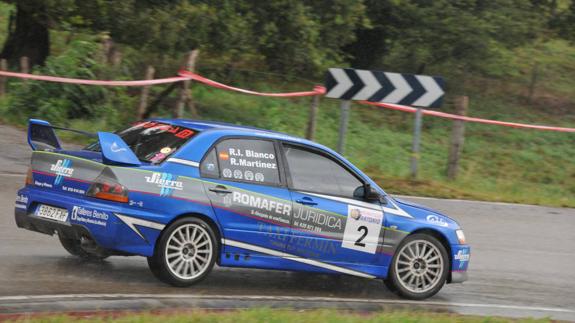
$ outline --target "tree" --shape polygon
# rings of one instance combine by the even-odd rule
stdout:
[[[502,0],[498,1],[474,0],[370,0],[365,4],[371,9],[367,11],[373,25],[373,29],[363,29],[358,31],[359,36],[356,42],[346,49],[355,56],[354,63],[363,67],[380,68],[384,67],[389,70],[410,71],[416,73],[424,73],[429,67],[443,64],[467,70],[488,73],[492,63],[502,57],[502,51],[518,46],[537,37],[544,28],[544,21],[529,0]]]
[[[16,4],[16,11],[11,14],[8,25],[8,29],[9,33],[2,50],[0,57],[7,59],[11,65],[16,65],[20,57],[24,56],[28,57],[31,65],[43,64],[49,54],[50,50],[48,19],[45,4],[41,1],[18,1]]]

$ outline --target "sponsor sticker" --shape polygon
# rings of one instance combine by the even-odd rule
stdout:
[[[441,217],[436,215],[428,215],[426,218],[427,222],[428,222],[435,225],[443,227],[448,227],[448,223]]]
[[[348,217],[346,222],[342,244],[342,247],[368,253],[375,254],[376,252],[383,223],[383,212],[381,211],[365,208],[352,205],[348,205]]]
[[[73,174],[74,170],[72,167],[72,161],[69,159],[59,159],[55,164],[51,164],[50,169],[52,172],[56,174],[56,179],[55,177],[54,184],[55,186],[59,186],[62,182],[65,176],[66,177],[71,177]]]
[[[460,249],[454,257],[454,259],[459,261],[459,267],[460,269],[464,267],[466,262],[468,262],[470,259],[470,255],[468,249]]]
[[[125,152],[127,151],[127,149],[123,147],[121,147],[114,141],[111,146],[110,148],[112,152],[116,153]]]
[[[71,220],[73,221],[91,224],[102,226],[106,226],[108,218],[109,217],[107,213],[93,209],[85,208],[81,206],[74,206],[71,215]]]
[[[328,232],[341,232],[343,225],[343,219],[342,217],[327,213],[323,213],[320,209],[305,207],[300,207],[293,213],[293,226],[306,230],[319,233]]]
[[[244,193],[243,192],[233,191],[232,194],[232,203],[247,206],[254,209],[272,212],[277,214],[289,216],[291,212],[291,203],[285,203],[278,201],[269,199],[262,197]],[[281,222],[286,222],[282,220]]]
[[[144,202],[142,201],[140,201],[130,200],[129,203],[130,206],[137,206],[142,207],[144,206]]]
[[[167,173],[154,173],[150,176],[145,176],[146,182],[149,183],[156,184],[161,190],[159,195],[167,197],[172,195],[175,190],[179,191],[183,190],[183,182],[177,180],[178,176],[173,174]]]

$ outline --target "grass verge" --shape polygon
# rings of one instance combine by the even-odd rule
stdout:
[[[552,322],[548,319],[515,319],[496,317],[487,317],[440,313],[424,312],[389,312],[362,314],[346,312],[335,310],[315,310],[305,311],[262,309],[249,309],[236,311],[193,311],[170,314],[139,313],[111,315],[107,314],[84,317],[76,315],[58,315],[36,316],[16,319],[11,322],[45,323],[90,322],[103,322],[136,323],[145,322],[154,323],[177,322],[220,322],[224,323],[263,322],[297,322],[302,323],[333,322],[360,323],[383,322],[409,322],[413,323],[420,322],[431,323],[454,322],[469,322],[473,323],[486,322],[494,323],[513,322]]]

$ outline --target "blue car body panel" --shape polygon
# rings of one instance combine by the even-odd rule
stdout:
[[[153,255],[156,242],[166,227],[177,218],[184,216],[201,216],[212,221],[221,239],[219,264],[223,266],[260,268],[346,274],[369,278],[385,278],[398,245],[409,235],[422,230],[435,232],[444,241],[450,255],[452,280],[457,282],[456,273],[466,273],[469,262],[470,246],[459,243],[455,231],[461,228],[455,221],[436,211],[390,197],[371,179],[340,155],[328,148],[313,142],[280,133],[253,128],[217,123],[184,120],[158,119],[157,121],[194,130],[198,133],[160,164],[136,162],[132,152],[116,157],[110,157],[114,150],[124,150],[128,147],[122,142],[110,150],[107,144],[104,158],[101,152],[62,150],[59,146],[51,151],[33,151],[32,163],[33,185],[28,185],[18,191],[15,208],[17,225],[50,234],[51,226],[41,230],[29,220],[54,222],[47,219],[39,219],[35,212],[40,204],[66,209],[69,215],[65,223],[54,223],[54,232],[65,226],[84,228],[101,247],[125,253],[149,257]],[[199,165],[215,144],[226,138],[257,138],[300,145],[319,150],[337,160],[355,173],[385,197],[385,203],[374,203],[292,190],[286,184],[286,179],[282,172],[282,185],[274,186],[201,176]],[[372,222],[377,228],[372,251],[368,252],[346,245],[344,237],[347,220],[354,208],[365,214],[373,214]],[[122,203],[85,196],[96,179],[104,173],[116,179],[129,190],[128,202]],[[225,196],[212,191],[219,185],[227,187],[231,192]],[[120,137],[103,134],[104,140],[115,140]],[[299,204],[303,201],[313,201],[313,205]],[[36,119],[35,124],[46,125]]]

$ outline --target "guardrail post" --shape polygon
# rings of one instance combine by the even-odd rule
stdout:
[[[319,105],[320,100],[320,96],[318,95],[314,95],[316,96],[313,96],[310,108],[309,115],[308,126],[307,130],[306,137],[309,140],[314,140],[317,122],[317,116]]]
[[[8,78],[0,76],[0,96],[2,96],[6,94],[6,79]],[[5,59],[0,59],[0,70],[4,71],[8,71],[7,62],[7,60]]]
[[[141,95],[140,96],[140,100],[137,113],[137,118],[138,120],[142,119],[147,109],[148,99],[150,90],[150,86],[148,85],[142,87]],[[146,80],[150,80],[154,78],[154,76],[155,70],[153,66],[147,66],[145,77]]]
[[[464,138],[465,122],[460,120],[454,120],[453,125],[451,137],[451,144],[449,150],[448,162],[447,169],[447,176],[449,180],[454,180],[457,176],[459,168],[459,162],[464,142]],[[455,103],[456,110],[455,113],[459,115],[465,116],[467,112],[469,102],[469,98],[466,96],[460,96],[456,98]]]

